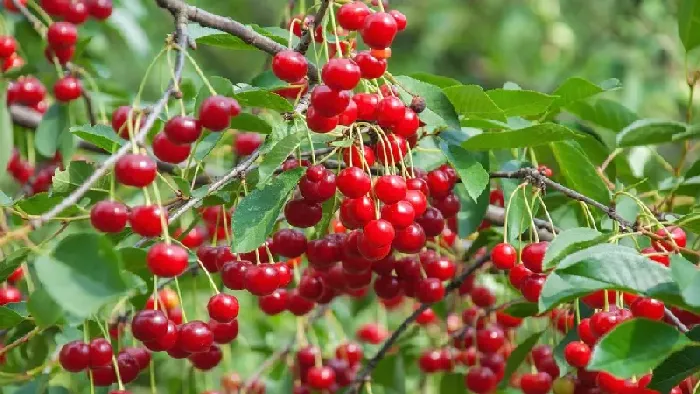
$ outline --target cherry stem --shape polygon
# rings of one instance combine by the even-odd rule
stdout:
[[[121,378],[117,360],[116,356],[112,353],[112,361],[115,372],[117,378],[117,382],[119,390],[124,390],[124,386]],[[98,318],[95,315],[95,321],[105,338],[109,338],[108,332]]]
[[[176,276],[174,279],[174,281],[177,295],[180,300],[181,305],[183,305],[182,309],[181,307],[183,318],[183,320],[186,324],[188,321],[185,310],[183,298],[178,279]]]

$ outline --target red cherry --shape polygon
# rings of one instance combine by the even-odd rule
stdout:
[[[249,133],[239,132],[234,135],[234,141],[233,143],[234,151],[237,156],[246,156],[252,154],[255,150],[259,148],[263,141],[263,139],[261,135],[257,133]]]
[[[517,260],[518,255],[516,250],[511,244],[505,243],[500,243],[495,245],[491,253],[491,259],[494,265],[498,268],[504,270],[509,270],[515,267]],[[517,285],[516,288],[520,288]]]
[[[548,242],[544,242],[533,243],[529,244],[522,249],[521,258],[524,265],[533,272],[538,273],[542,273],[542,265],[547,247],[548,247]]]
[[[331,198],[335,195],[336,185],[336,178],[334,172],[327,170],[323,165],[319,164],[308,168],[299,182],[299,188],[301,193],[305,200],[318,203],[323,202]]]
[[[497,377],[489,368],[483,367],[471,367],[465,377],[465,386],[471,391],[478,394],[485,394],[495,389],[497,382]]]
[[[387,204],[392,204],[404,199],[405,198],[407,189],[405,180],[401,177],[397,175],[385,175],[378,178],[374,186],[374,191],[377,197],[383,202]]]
[[[395,9],[389,11],[389,13],[395,20],[397,24],[397,27],[398,31],[402,31],[406,28],[407,24],[407,19],[405,15],[399,11]]]
[[[610,312],[599,312],[595,314],[591,317],[590,324],[591,331],[598,337],[602,337],[610,331],[622,321],[619,315],[612,311]]]
[[[53,16],[61,16],[66,13],[69,6],[69,0],[41,0],[41,7],[49,14]]]
[[[570,365],[577,368],[585,368],[590,360],[591,356],[591,349],[587,344],[582,342],[577,341],[575,342],[571,342],[567,344],[564,350],[564,355],[567,362]]]
[[[84,23],[87,19],[89,15],[88,7],[84,2],[80,1],[75,1],[70,3],[64,17],[66,21],[77,25]]]
[[[147,254],[147,264],[150,271],[155,275],[168,278],[179,276],[185,271],[188,265],[188,254],[185,249],[177,245],[162,243],[157,243],[150,248]]]
[[[206,98],[202,103],[199,109],[198,118],[201,126],[216,132],[228,128],[230,121],[234,100],[227,97],[219,96],[218,95]]]
[[[424,193],[418,190],[411,190],[409,186],[409,190],[406,191],[405,201],[409,202],[413,207],[414,211],[414,216],[417,217],[421,216],[426,211],[428,202],[426,197]]]
[[[103,338],[98,338],[92,340],[89,345],[89,364],[90,368],[94,368],[101,367],[109,365],[112,361],[112,348],[111,343],[107,340]]]
[[[666,254],[664,255],[659,255],[657,250],[653,247],[649,247],[641,250],[640,253],[645,254],[643,255],[648,255],[649,259],[665,266],[668,267],[670,266],[670,256]]]
[[[389,134],[386,138],[379,141],[376,146],[377,156],[380,163],[388,165],[394,165],[402,162],[403,158],[406,157],[408,149],[408,144],[404,138],[396,134]]]
[[[425,351],[420,355],[419,360],[419,366],[422,372],[427,373],[433,373],[438,372],[441,368],[441,351],[433,349]]]
[[[258,296],[262,296],[270,294],[279,287],[279,276],[277,270],[275,270],[273,266],[269,264],[262,264],[264,265],[251,266],[246,270],[244,280],[246,289],[251,293]]]
[[[40,81],[33,77],[29,77],[19,80],[17,90],[17,97],[19,102],[29,105],[34,105],[44,100],[46,93],[46,89]]]
[[[152,183],[156,176],[157,168],[156,163],[146,155],[134,154],[128,154],[119,159],[115,167],[116,180],[125,185],[137,187],[145,187]]]
[[[471,298],[475,305],[479,307],[486,308],[493,306],[496,302],[496,298],[494,294],[488,288],[479,286],[473,288],[470,294]]]
[[[71,22],[54,22],[49,26],[47,34],[47,41],[51,47],[56,48],[71,46],[75,45],[77,41],[77,29]]]
[[[413,110],[409,108],[405,108],[404,115],[399,120],[392,128],[393,132],[398,135],[405,138],[410,138],[416,135],[417,131],[420,126],[420,120],[417,115]]]
[[[371,188],[371,180],[368,174],[358,167],[350,167],[342,170],[337,177],[337,186],[339,191],[345,196],[349,198],[358,198],[367,194]]]
[[[395,237],[395,231],[391,223],[382,219],[377,220],[373,220],[366,224],[363,229],[364,233],[364,238],[368,244],[374,247],[381,247],[390,244]]]
[[[427,176],[427,180],[428,186],[430,190],[430,195],[434,197],[443,197],[449,194],[453,186],[446,172],[438,169],[429,172]]]
[[[348,343],[344,343],[338,346],[335,351],[336,358],[347,362],[349,367],[353,367],[357,365],[362,361],[363,357],[363,352],[362,347],[354,343],[350,342]]]
[[[79,340],[76,340],[63,345],[59,353],[59,362],[64,369],[70,372],[79,372],[87,368],[90,362],[90,349],[89,345]]]
[[[369,79],[374,79],[382,77],[387,69],[387,61],[384,59],[379,59],[375,57],[368,51],[360,51],[354,58],[355,63],[359,66],[362,78]]]
[[[272,70],[275,76],[284,81],[291,83],[293,83],[305,77],[308,71],[308,61],[302,54],[293,50],[284,50],[274,55],[272,62]]]
[[[120,106],[113,112],[111,125],[114,131],[124,139],[129,139],[129,129],[127,122],[131,115],[132,128],[134,134],[138,133],[143,122],[143,118],[141,118],[137,124],[138,115],[130,106]]]
[[[453,278],[456,272],[456,265],[449,259],[445,257],[441,257],[428,260],[423,266],[426,276],[430,278],[436,278],[442,281],[448,280]]]
[[[185,161],[189,156],[191,152],[191,146],[186,144],[180,145],[181,144],[176,144],[171,141],[162,133],[158,133],[154,138],[152,145],[154,155],[160,160],[169,163],[177,164]]]
[[[362,153],[361,155],[360,150],[357,146],[352,146],[343,150],[343,159],[344,163],[348,166],[355,167],[364,168],[365,166],[370,167],[375,163],[375,155],[373,150],[368,146],[364,144]]]
[[[359,66],[352,60],[343,58],[332,58],[322,68],[322,81],[331,88],[338,91],[351,90],[355,88],[359,82],[361,77],[361,71]]]
[[[178,115],[168,120],[165,125],[163,131],[170,141],[177,144],[188,144],[196,141],[202,133],[202,129],[197,119],[187,116],[182,116]]]
[[[350,100],[347,106],[342,113],[338,116],[339,124],[345,126],[349,126],[353,124],[357,120],[358,116],[358,109],[357,105],[354,100]]]
[[[6,72],[10,70],[22,67],[25,63],[24,59],[15,53],[9,57],[5,58],[2,64],[2,72]],[[7,2],[12,0],[3,0]],[[25,1],[27,0],[20,0]]]
[[[404,199],[393,204],[387,204],[382,207],[381,212],[381,218],[391,223],[394,228],[398,230],[405,228],[414,222],[415,216],[415,211],[412,204]]]
[[[188,359],[196,369],[204,371],[210,370],[217,366],[221,361],[224,355],[218,345],[211,345],[209,349],[202,352],[195,353],[188,356]]]
[[[322,219],[322,208],[320,204],[309,201],[302,198],[300,199],[295,199],[288,202],[285,206],[284,215],[289,224],[296,227],[305,228],[312,227]]]
[[[305,315],[311,311],[315,306],[314,302],[310,301],[299,295],[297,291],[294,290],[288,293],[288,303],[287,307],[290,312],[296,316],[301,316]]]
[[[100,201],[91,208],[90,215],[91,223],[93,227],[100,231],[108,233],[119,233],[125,228],[129,214],[126,206],[116,201]]]
[[[606,393],[617,393],[624,392],[625,385],[625,381],[623,379],[619,379],[609,373],[601,371],[602,372],[598,372],[596,379],[596,383],[601,390]]]
[[[144,345],[150,350],[156,352],[163,351],[167,351],[174,348],[176,346],[178,338],[178,330],[176,325],[174,321],[169,320],[167,324],[167,330],[165,334],[159,336],[147,341],[144,341]],[[171,311],[168,313],[172,315]]]
[[[237,338],[239,330],[238,321],[234,320],[228,323],[220,323],[212,320],[208,324],[213,335],[215,342],[219,344],[227,344],[231,342]]]
[[[238,316],[239,308],[239,304],[237,299],[235,296],[223,293],[219,293],[211,297],[207,305],[207,308],[210,318],[218,322],[225,323],[231,322],[233,320]]]
[[[155,237],[161,235],[163,228],[163,221],[164,219],[166,226],[168,221],[163,209],[157,205],[145,205],[132,208],[129,218],[130,223],[134,232],[145,237]]]
[[[4,36],[0,36],[0,58],[6,58],[10,56],[15,53],[17,47],[14,37],[6,35],[2,35]]]
[[[668,226],[670,227],[663,228],[656,231],[656,235],[665,239],[669,239],[669,233],[671,238],[679,248],[685,248],[687,241],[687,237],[685,231],[679,227],[675,226]],[[656,250],[661,252],[666,251],[671,251],[675,250],[673,242],[669,241],[661,241],[653,240],[652,245]]]
[[[597,335],[592,331],[590,318],[582,319],[577,327],[577,331],[580,339],[586,344],[590,347],[593,347],[597,341]]]
[[[425,246],[426,240],[426,235],[422,226],[417,223],[413,223],[405,228],[396,232],[396,235],[392,246],[398,251],[404,253],[417,253]]]
[[[4,9],[5,9],[10,12],[17,12],[19,11],[12,0],[4,0],[3,3]],[[27,2],[27,0],[18,0],[17,2],[23,6],[26,6]]]
[[[363,40],[369,47],[376,49],[383,49],[390,46],[398,31],[398,26],[396,21],[390,14],[383,12],[378,12],[368,16],[364,19],[364,23],[360,32]]]
[[[168,330],[168,318],[159,310],[148,309],[137,312],[132,319],[131,328],[134,338],[145,342],[147,341],[154,340],[165,335]]]
[[[639,297],[635,301],[631,303],[630,308],[633,315],[637,317],[642,317],[653,320],[662,320],[665,315],[665,306],[663,302],[650,298]]]
[[[259,307],[265,314],[270,315],[276,315],[286,310],[288,303],[288,294],[286,289],[277,289],[271,294],[263,296],[259,298]]]
[[[307,244],[307,240],[303,232],[295,229],[279,229],[273,236],[273,245],[272,249],[273,253],[281,255],[285,257],[292,258],[301,256],[306,250]]]
[[[312,91],[310,101],[315,113],[326,118],[333,118],[345,111],[351,100],[351,93],[347,90],[335,90],[326,85],[317,85]]]
[[[150,365],[151,355],[149,351],[144,348],[140,347],[127,347],[123,348],[122,352],[130,355],[137,363],[140,369],[142,370],[146,368]]]
[[[371,121],[375,120],[377,116],[377,112],[380,98],[377,94],[371,93],[358,93],[353,96],[352,100],[356,103],[358,111],[358,119],[362,120]]]
[[[315,389],[322,390],[330,388],[335,382],[335,378],[336,378],[334,370],[330,367],[324,366],[316,367],[318,366],[313,366],[308,370],[306,378],[309,386]]]
[[[427,278],[422,280],[418,283],[417,296],[419,301],[423,303],[433,303],[438,302],[444,298],[445,290],[442,283],[439,279],[433,278]]]
[[[335,129],[338,124],[339,120],[338,116],[327,117],[320,114],[312,105],[307,109],[306,118],[307,125],[312,131],[323,134],[327,133]]]
[[[361,29],[364,25],[365,18],[371,14],[371,10],[362,2],[350,2],[345,4],[338,10],[337,17],[337,21],[342,28],[352,31]]]
[[[184,324],[180,326],[177,346],[187,353],[197,353],[205,351],[211,347],[214,341],[214,336],[208,325],[200,321],[195,320]]]
[[[505,344],[505,335],[502,329],[496,326],[490,326],[477,331],[476,336],[476,345],[479,351],[486,353],[495,353]]]
[[[521,285],[520,289],[525,299],[531,302],[538,302],[543,287],[546,280],[546,276],[539,274],[532,274],[525,279]]]
[[[57,100],[63,102],[68,102],[79,98],[82,92],[82,88],[79,79],[69,76],[62,78],[58,80],[54,86],[54,94]]]
[[[380,126],[384,128],[392,128],[398,124],[404,117],[405,113],[405,106],[401,100],[395,96],[387,96],[380,100],[377,106],[377,120]]]
[[[87,0],[88,8],[91,16],[99,20],[105,20],[111,15],[113,6],[112,5],[112,0]]]
[[[536,373],[530,374],[525,374],[521,376],[520,383],[520,387],[524,394],[547,394],[550,390],[552,386],[552,377],[544,372],[540,372]]]
[[[432,237],[440,235],[444,227],[445,222],[443,217],[441,213],[438,209],[432,207],[428,207],[423,215],[417,218],[416,217],[416,222],[422,227],[425,232],[426,236]]]

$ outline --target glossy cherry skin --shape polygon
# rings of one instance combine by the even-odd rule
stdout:
[[[279,276],[277,270],[275,270],[273,266],[269,264],[261,264],[263,265],[251,266],[246,270],[244,278],[246,289],[253,294],[258,296],[262,296],[270,294],[279,287]]]
[[[2,35],[4,36],[0,36],[0,57],[5,58],[11,56],[16,50],[17,46],[14,37],[6,35]]]
[[[133,317],[131,325],[132,333],[135,338],[145,342],[153,340],[166,334],[168,330],[168,320],[164,313],[158,310],[148,309],[137,312]]]
[[[151,354],[147,349],[140,347],[127,347],[122,349],[122,352],[128,354],[135,359],[140,369],[142,370],[146,368],[150,365],[151,358]]]
[[[164,222],[167,226],[168,221],[167,216],[165,216],[164,211],[159,205],[145,205],[133,207],[130,213],[129,221],[134,232],[145,237],[152,237],[159,236],[162,232]]]
[[[239,156],[247,156],[251,154],[262,145],[263,138],[260,134],[256,133],[249,133],[239,132],[234,135],[233,147],[235,154]]]
[[[99,202],[93,206],[90,212],[90,220],[93,227],[102,232],[109,233],[119,233],[125,228],[129,215],[127,207],[119,202],[106,200]]]
[[[144,187],[150,185],[156,177],[157,167],[155,162],[146,155],[134,154],[128,154],[119,159],[114,169],[117,181],[125,185],[137,187]]]
[[[392,246],[398,251],[404,253],[417,253],[425,246],[426,240],[426,235],[422,226],[417,223],[413,223],[405,228],[397,231]]]
[[[187,144],[195,142],[202,134],[202,127],[199,123],[198,120],[192,117],[178,115],[167,121],[164,127],[163,131],[170,141],[177,144]]]
[[[415,136],[420,126],[420,120],[417,114],[413,110],[409,108],[405,108],[403,116],[392,126],[392,131],[396,134],[407,139]]]
[[[441,212],[437,209],[432,207],[428,207],[423,215],[417,218],[416,217],[416,222],[422,227],[427,237],[432,237],[440,235],[444,227],[445,223],[444,218]]]
[[[346,361],[350,367],[357,365],[361,362],[364,357],[362,347],[355,343],[350,342],[346,342],[338,346],[335,351],[336,358]]]
[[[637,317],[642,317],[653,320],[662,320],[665,315],[665,306],[663,302],[650,298],[640,297],[630,304],[630,309],[633,315]]]
[[[500,243],[495,245],[491,253],[491,259],[494,265],[498,268],[504,270],[508,270],[512,269],[515,265],[517,261],[518,254],[516,249],[511,245],[507,243]]]
[[[273,235],[272,252],[279,255],[290,258],[299,257],[306,251],[307,245],[307,239],[303,232],[295,229],[280,229]]]
[[[299,182],[299,188],[301,193],[305,200],[320,203],[329,199],[335,195],[336,185],[336,175],[331,171],[327,170],[324,166],[319,164],[308,168]]]
[[[414,219],[424,214],[427,208],[428,202],[426,197],[424,193],[418,190],[412,190],[408,189],[406,193],[405,200],[413,206],[414,214]]]
[[[336,184],[339,191],[345,196],[349,198],[358,198],[367,194],[371,189],[371,180],[365,171],[357,167],[350,167],[342,170],[338,175]]]
[[[189,156],[191,152],[191,146],[186,144],[176,144],[169,140],[166,135],[162,133],[158,133],[154,138],[152,145],[154,155],[160,160],[168,163],[177,164],[185,161]]]
[[[406,29],[407,23],[407,19],[405,15],[399,11],[395,9],[389,11],[389,13],[395,20],[397,24],[397,27],[398,31],[402,31]]]
[[[214,341],[219,344],[227,344],[235,340],[238,335],[239,330],[238,321],[234,320],[228,323],[220,323],[215,321],[211,321],[208,323],[214,337]]]
[[[567,344],[564,350],[564,355],[567,362],[570,365],[577,368],[585,368],[588,364],[590,360],[591,356],[591,349],[586,343],[578,341],[574,341]]]
[[[417,295],[419,301],[423,303],[434,303],[439,301],[443,298],[445,294],[445,290],[443,284],[439,279],[433,278],[422,279],[418,284]]]
[[[112,119],[111,124],[114,131],[121,137],[125,139],[129,139],[129,127],[127,123],[129,116],[131,116],[132,128],[134,134],[138,133],[143,122],[143,118],[141,118],[137,124],[138,115],[130,106],[119,106],[112,114]]]
[[[334,370],[330,367],[324,366],[316,367],[318,366],[313,366],[308,370],[307,375],[307,381],[310,386],[315,389],[322,390],[330,388],[335,382],[335,378],[336,378]]]
[[[195,368],[203,371],[207,371],[212,369],[218,365],[223,358],[223,354],[220,348],[216,345],[212,345],[208,350],[201,352],[192,354],[187,358],[192,364]]]
[[[354,58],[355,63],[359,66],[362,78],[369,79],[374,79],[382,77],[387,69],[387,63],[386,59],[379,59],[375,57],[368,51],[360,51]]]
[[[87,0],[88,8],[91,16],[99,20],[104,20],[108,18],[111,14],[113,9],[112,0]]]
[[[333,118],[343,113],[348,106],[351,100],[351,95],[349,90],[335,90],[326,85],[317,85],[312,91],[310,101],[315,113],[327,118]]]
[[[364,25],[365,18],[371,14],[370,8],[362,2],[350,2],[345,4],[338,10],[337,17],[338,22],[341,27],[347,30],[353,31],[361,29]]]
[[[76,44],[77,40],[77,29],[71,22],[54,22],[49,27],[47,33],[47,40],[50,46],[56,48],[72,46]]]
[[[405,228],[414,222],[415,216],[415,211],[413,206],[409,201],[402,200],[392,204],[385,204],[381,210],[381,215],[382,219],[389,221],[395,229],[399,230]]]
[[[389,96],[381,99],[377,106],[377,120],[380,126],[386,128],[392,128],[396,125],[403,119],[405,112],[405,106],[399,97]]]
[[[387,204],[392,204],[404,199],[406,195],[407,187],[404,178],[397,175],[383,175],[376,180],[374,187],[375,195],[383,202]]]
[[[521,389],[524,394],[547,394],[550,390],[552,386],[552,377],[544,372],[537,372],[539,373],[526,374],[521,377],[520,384]]]
[[[656,231],[656,235],[665,239],[671,238],[675,243],[678,247],[683,248],[687,245],[687,237],[685,231],[679,227],[675,226],[671,226],[669,227],[660,229]],[[671,251],[675,250],[673,242],[669,241],[660,241],[654,240],[651,245],[658,251]]]
[[[338,124],[339,120],[338,116],[334,116],[330,117],[324,116],[320,113],[312,106],[310,106],[306,114],[306,118],[307,126],[314,132],[323,134],[331,131],[335,129]]]
[[[497,381],[496,375],[488,367],[471,367],[468,371],[465,377],[465,386],[471,391],[478,394],[482,394],[490,392],[496,387]]]
[[[397,165],[402,162],[405,157],[407,156],[408,146],[406,139],[396,134],[389,134],[386,138],[379,141],[376,146],[376,156],[380,163],[390,165]]]
[[[341,112],[338,116],[339,125],[350,126],[357,120],[358,116],[358,110],[357,105],[354,100],[350,100],[347,106],[342,113]]]
[[[577,331],[580,339],[586,344],[590,347],[593,347],[597,341],[597,334],[593,333],[591,327],[591,323],[590,318],[582,319],[577,327]]]
[[[389,47],[393,41],[398,31],[398,26],[396,20],[388,13],[382,12],[378,12],[368,16],[364,20],[364,24],[360,32],[363,40],[365,44],[374,49],[383,49]]]
[[[549,243],[542,241],[544,242],[533,243],[529,244],[522,249],[521,258],[524,265],[534,273],[542,273],[542,265],[544,258],[545,253]]]
[[[235,296],[223,293],[219,293],[211,297],[207,305],[207,309],[210,317],[220,323],[227,323],[232,321],[238,316],[239,308],[239,304],[237,299]]]
[[[89,16],[88,6],[82,1],[74,1],[69,4],[67,11],[64,15],[65,21],[75,24],[81,24],[85,22]]]
[[[292,50],[284,50],[274,55],[272,62],[272,70],[275,76],[280,79],[289,83],[293,83],[305,77],[308,71],[308,62],[302,53]]]
[[[353,96],[352,100],[356,103],[358,111],[358,119],[362,120],[371,121],[376,120],[377,116],[378,107],[380,98],[377,94],[373,93],[358,93]]]
[[[107,340],[103,338],[98,338],[92,340],[89,345],[89,364],[90,368],[94,368],[101,367],[109,365],[112,361],[112,348],[111,343]]]
[[[520,289],[525,299],[531,302],[537,302],[542,291],[542,289],[546,280],[546,276],[539,274],[532,274],[524,280],[520,287]]]
[[[477,331],[476,336],[476,345],[479,350],[484,353],[495,353],[505,344],[505,335],[502,329],[497,326],[490,326]]]
[[[174,348],[177,343],[179,332],[175,323],[171,320],[168,321],[167,330],[165,334],[154,338],[151,340],[143,342],[146,347],[150,350],[155,352],[162,351],[167,351]]]
[[[219,96],[212,96],[207,98],[202,103],[198,115],[198,119],[202,127],[204,127],[212,131],[220,131],[229,127],[230,121],[234,100],[227,97]]]
[[[285,217],[289,224],[296,227],[305,228],[312,227],[322,219],[322,208],[320,204],[306,200],[306,199],[301,198],[290,200],[285,206],[284,213]]]
[[[67,76],[58,80],[54,86],[54,95],[58,101],[64,102],[68,102],[76,99],[80,97],[82,92],[82,87],[80,82],[76,77]]]
[[[149,269],[154,275],[169,278],[178,276],[184,272],[188,265],[188,254],[186,250],[178,245],[162,243],[157,243],[150,248],[147,254],[147,264]]]
[[[183,350],[189,353],[196,353],[206,351],[214,343],[214,336],[211,330],[207,324],[203,322],[195,320],[184,324],[179,328],[178,346]]]
[[[347,90],[351,90],[355,88],[359,82],[361,77],[361,71],[359,66],[352,60],[343,58],[332,58],[322,68],[322,81],[331,88],[338,91]]]
[[[258,305],[262,311],[266,314],[272,316],[281,313],[287,309],[288,301],[288,293],[286,289],[277,289],[271,294],[260,297]]]
[[[59,353],[59,362],[64,369],[70,372],[79,372],[87,368],[90,363],[90,349],[89,345],[81,341],[77,340],[64,344]]]
[[[346,165],[352,167],[356,167],[363,168],[370,167],[376,162],[376,157],[374,152],[370,146],[364,145],[362,150],[358,147],[353,145],[349,148],[343,149],[343,160]]]
[[[245,288],[245,275],[248,269],[252,267],[252,263],[248,261],[231,261],[221,265],[221,275],[223,283],[227,288],[234,290],[241,290]]]

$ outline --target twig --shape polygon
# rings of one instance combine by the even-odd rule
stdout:
[[[409,317],[405,319],[385,342],[377,352],[367,363],[357,375],[351,384],[351,388],[347,393],[359,393],[361,388],[372,372],[386,355],[390,349],[399,338],[418,317],[422,312],[431,307],[432,304],[421,304],[421,306],[412,313]],[[445,289],[445,297],[451,292],[459,288],[466,278],[477,270],[490,260],[490,255],[487,254],[475,260],[473,265],[459,275],[459,276],[449,283]]]
[[[538,230],[538,234],[541,241],[550,241],[554,238],[554,234],[558,233],[562,230],[556,227],[552,227],[551,223],[545,220],[534,218],[533,221]],[[489,205],[486,212],[485,219],[496,225],[503,225],[505,221],[505,209],[501,207],[493,205]]]
[[[679,318],[669,309],[665,307],[665,317],[672,322],[674,326],[676,326],[679,330],[680,331],[684,333],[688,332],[689,330],[685,324],[681,322]]]
[[[294,50],[300,53],[305,54],[307,51],[312,40],[314,36],[316,27],[321,23],[325,15],[331,1],[329,0],[322,0],[318,10],[313,19],[309,24],[309,26],[300,39],[299,43],[297,45]]]
[[[86,113],[87,111],[89,121],[91,126],[95,126],[97,123],[96,117],[94,112],[90,93],[88,92],[84,89],[82,89],[82,91],[81,95],[84,101],[85,105]]]
[[[37,128],[42,118],[42,114],[28,107],[19,105],[11,105],[9,109],[13,124],[32,129]]]
[[[38,326],[32,330],[12,343],[1,348],[0,349],[0,357],[1,357],[8,352],[13,349],[28,341],[41,331]]]

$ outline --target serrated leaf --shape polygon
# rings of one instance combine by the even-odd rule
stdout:
[[[484,150],[501,149],[520,148],[536,146],[552,142],[572,140],[580,136],[578,133],[562,125],[551,123],[543,123],[520,129],[500,132],[487,132],[474,136],[470,138],[461,145],[468,150]]]
[[[68,236],[59,243],[51,256],[45,255],[38,257],[34,265],[37,277],[50,297],[65,311],[77,316],[85,318],[96,312],[100,307],[122,295],[129,289],[122,275],[122,270],[119,258],[112,244],[105,236],[94,233],[76,233]]]
[[[700,1],[696,0],[680,0],[678,8],[678,33],[687,53],[700,45]]]
[[[514,317],[523,318],[538,315],[538,307],[536,303],[528,302],[518,302],[507,307],[503,312],[509,315]]]
[[[395,79],[399,81],[400,85],[412,93],[421,97],[425,100],[426,108],[419,116],[421,120],[431,127],[440,127],[459,128],[459,121],[455,109],[448,98],[438,86],[406,76],[400,76]],[[403,100],[408,102],[412,97],[406,94],[400,89],[399,90]]]
[[[432,74],[421,72],[415,73],[409,75],[411,78],[434,85],[440,88],[444,88],[461,84],[458,80],[451,78]]]
[[[574,103],[578,101],[586,99],[611,89],[618,88],[620,85],[619,81],[615,79],[607,80],[598,85],[583,78],[577,77],[572,77],[563,82],[551,95],[560,97],[552,103],[548,111],[550,113]]]
[[[16,326],[26,319],[26,315],[22,315],[10,307],[16,304],[8,304],[4,306],[0,306],[0,329],[7,329],[12,328]]]
[[[231,119],[230,128],[235,129],[242,131],[255,132],[263,134],[268,134],[272,132],[272,126],[265,120],[258,116],[248,113],[240,113],[239,115]]]
[[[305,137],[304,133],[298,132],[300,133],[291,134],[276,142],[272,142],[272,147],[268,152],[264,154],[263,159],[259,167],[258,172],[259,179],[258,184],[259,189],[264,187],[269,179],[282,164],[297,148],[300,144],[301,140]]]
[[[447,158],[459,175],[461,179],[461,184],[466,190],[474,202],[479,197],[489,185],[489,174],[484,168],[478,160],[477,154],[466,150],[458,145],[449,144],[443,141],[440,145],[441,149]]]
[[[700,371],[700,348],[694,346],[683,349],[672,354],[653,370],[652,379],[648,386],[649,389],[657,390],[664,394],[668,393],[673,387],[678,385],[685,378],[693,375]],[[700,327],[695,327],[686,334],[688,338],[696,342],[700,342]]]
[[[109,153],[114,153],[126,142],[118,136],[110,126],[99,124],[94,126],[88,125],[79,126],[70,128],[70,132],[74,135],[85,141],[93,144],[103,149]]]
[[[61,143],[63,136],[69,125],[68,107],[59,103],[55,103],[49,107],[47,111],[43,116],[41,121],[36,129],[35,146],[38,152],[45,157],[53,157]]]
[[[29,312],[34,319],[37,325],[42,328],[47,328],[57,322],[61,317],[63,313],[62,309],[58,306],[45,290],[42,288],[32,292],[27,303],[27,308]]]
[[[639,294],[659,299],[669,304],[692,310],[700,310],[692,307],[684,302],[672,277],[670,269],[659,264],[642,255],[636,250],[625,246],[610,244],[600,244],[574,253],[561,260],[557,268],[549,274],[542,291],[539,301],[539,311],[543,312],[551,309],[555,306],[598,290],[620,290]]]
[[[194,39],[197,44],[213,46],[219,47],[232,50],[259,50],[254,46],[246,43],[243,39],[216,29],[201,26],[195,23],[190,23],[188,26],[188,35]],[[286,39],[281,37],[277,34],[259,26],[255,25],[248,25],[244,29],[250,29],[279,43],[286,45]]]
[[[673,353],[694,343],[674,327],[663,322],[638,318],[626,321],[617,326],[600,340],[595,347],[587,369],[594,371],[604,371],[624,379],[642,375],[661,364],[661,362]]]
[[[417,146],[422,149],[415,149],[412,153],[413,164],[417,167],[429,171],[435,169],[447,161],[446,157],[439,150],[439,142],[438,137],[430,136],[426,136],[419,141]]]
[[[562,174],[571,188],[605,205],[609,204],[610,200],[610,192],[605,183],[598,174],[596,168],[591,162],[588,157],[578,145],[573,142],[567,141],[551,143],[552,151],[559,165],[559,170]]]
[[[206,133],[202,139],[198,143],[194,152],[193,157],[197,162],[200,162],[209,155],[214,148],[223,137],[224,133],[218,132],[204,132]]]
[[[506,115],[483,90],[480,86],[474,85],[464,85],[460,86],[452,86],[443,90],[452,103],[456,112],[460,115],[468,118],[491,119],[506,122]]]
[[[69,163],[66,169],[61,171],[57,171],[52,179],[52,193],[69,193],[73,191],[83,184],[92,174],[95,170],[92,164],[85,161],[75,161]],[[105,177],[97,181],[90,190],[109,193],[109,179]]]
[[[500,387],[504,387],[510,383],[510,378],[513,374],[525,360],[532,349],[537,343],[544,331],[542,331],[531,335],[520,344],[510,355],[507,360],[504,373],[504,377],[501,381]]]
[[[590,122],[594,124],[616,132],[620,131],[638,119],[637,115],[623,105],[615,101],[607,99],[599,99],[592,103],[581,101],[570,104],[567,108],[568,111],[573,113],[583,120]]]
[[[15,205],[15,207],[30,215],[39,215],[47,212],[62,201],[66,197],[57,195],[51,196],[44,192],[45,193],[40,193],[19,201]],[[61,216],[71,216],[81,212],[75,205],[68,207],[58,215]]]
[[[686,303],[691,306],[700,308],[700,272],[696,266],[684,258],[682,255],[676,254],[671,256],[671,262],[670,266],[671,270],[671,275],[678,285],[680,293]]]
[[[232,221],[232,229],[234,238],[232,248],[234,252],[247,252],[253,250],[263,244],[271,232],[282,208],[304,172],[304,168],[297,168],[292,170],[286,171],[279,176],[274,178],[272,182],[261,189],[254,190],[241,200],[234,213]]]
[[[524,117],[537,115],[545,112],[557,97],[534,91],[521,90],[493,89],[485,92],[489,97],[504,112],[507,117],[520,116]]]
[[[251,107],[266,108],[278,112],[289,112],[293,111],[293,106],[288,100],[273,92],[256,88],[252,88],[236,93],[233,95],[242,107]]]
[[[16,250],[9,254],[4,256],[0,264],[0,283],[5,281],[25,260],[28,254],[29,254],[29,250],[25,248],[21,248]]]
[[[551,242],[547,248],[543,262],[543,270],[548,270],[555,267],[556,263],[571,253],[592,245],[587,245],[587,241],[598,239],[602,235],[599,231],[585,227],[579,227],[566,230],[558,234]],[[587,246],[576,249],[576,245],[586,244]]]
[[[634,122],[622,130],[617,136],[617,143],[619,147],[627,147],[658,144],[673,141],[674,136],[686,132],[686,125],[679,122],[664,120],[642,119]]]
[[[0,168],[5,170],[12,154],[14,144],[14,136],[12,119],[7,104],[7,90],[8,84],[3,81],[0,85]]]

